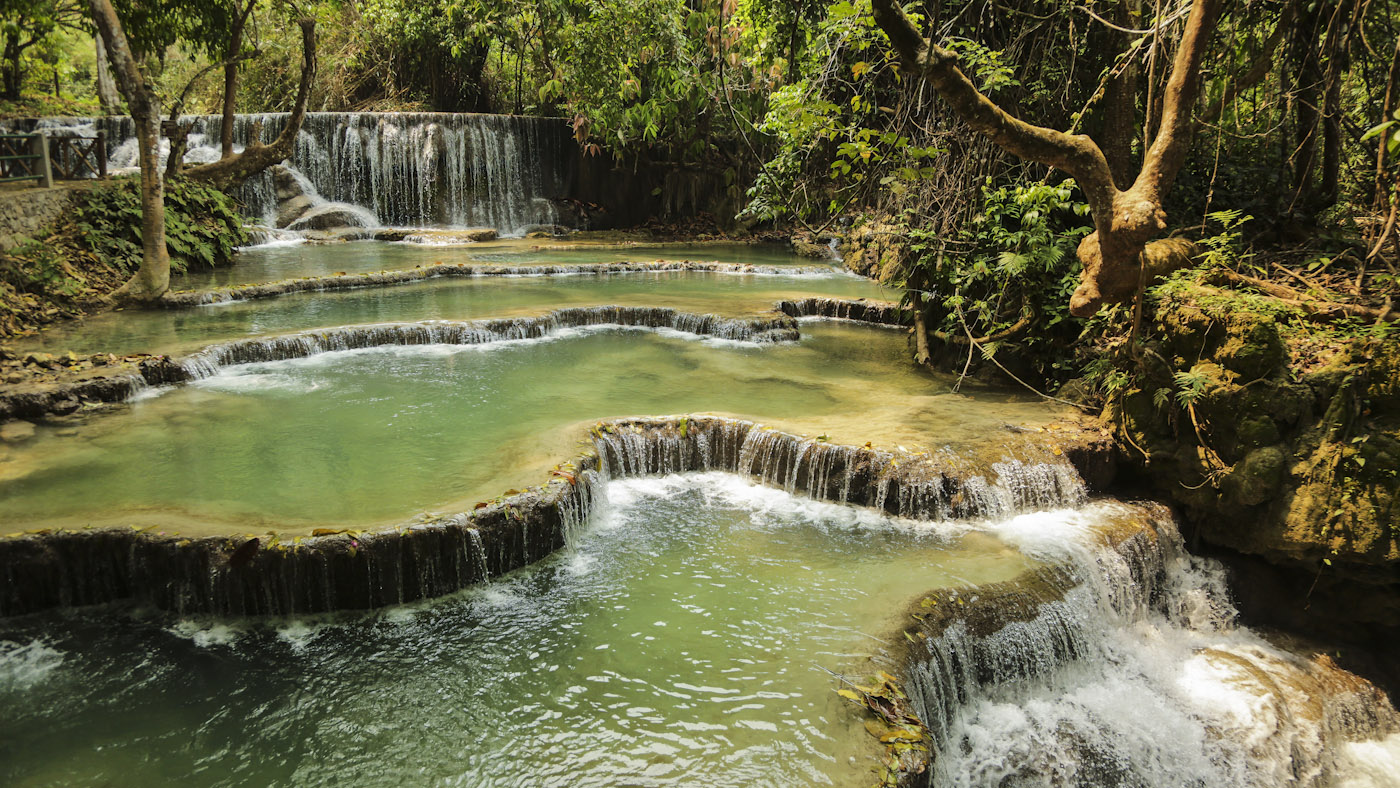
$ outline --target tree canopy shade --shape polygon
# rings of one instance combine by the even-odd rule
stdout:
[[[1184,162],[1195,126],[1192,114],[1199,92],[1201,63],[1220,12],[1222,0],[1195,0],[1187,19],[1166,85],[1157,132],[1145,154],[1140,172],[1126,189],[1118,188],[1104,151],[1089,135],[1065,133],[1019,120],[984,95],[958,65],[958,55],[924,38],[909,17],[891,0],[873,0],[874,15],[907,69],[929,83],[972,128],[1019,157],[1064,170],[1073,176],[1087,197],[1096,230],[1081,241],[1077,253],[1084,266],[1081,283],[1071,299],[1071,313],[1082,317],[1094,314],[1102,304],[1126,301],[1143,286],[1149,262],[1160,262],[1154,275],[1189,262],[1177,244],[1158,248],[1157,254],[1144,254],[1151,238],[1166,228],[1165,197]]]

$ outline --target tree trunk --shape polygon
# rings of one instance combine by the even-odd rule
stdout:
[[[1303,13],[1294,32],[1294,49],[1299,62],[1293,98],[1295,121],[1292,162],[1292,197],[1286,213],[1291,216],[1300,206],[1307,211],[1313,201],[1313,175],[1315,168],[1320,116],[1319,89],[1323,81],[1316,44],[1318,15],[1315,11]]]
[[[271,144],[264,145],[250,139],[243,152],[212,163],[196,166],[185,171],[185,177],[204,182],[225,191],[235,188],[250,177],[287,158],[293,153],[296,139],[303,122],[316,67],[315,21],[309,18],[303,18],[297,21],[302,31],[303,47],[303,64],[298,94],[286,126]]]
[[[254,7],[256,0],[249,0],[247,5],[234,21],[226,53],[226,63],[224,67],[224,86],[222,100],[222,116],[220,132],[221,152],[221,159],[228,159],[234,155],[233,131],[238,77],[238,70],[241,64],[238,58],[242,48],[243,32],[246,22]]]
[[[16,36],[7,38],[3,56],[4,61],[3,72],[3,95],[0,96],[6,100],[17,101],[21,98],[22,81],[21,60],[21,50]]]
[[[958,55],[926,40],[893,0],[873,0],[874,17],[900,56],[903,65],[929,83],[969,126],[1016,156],[1063,170],[1076,179],[1091,209],[1095,230],[1077,248],[1083,267],[1081,281],[1070,302],[1071,313],[1082,318],[1095,314],[1102,305],[1130,300],[1143,284],[1149,263],[1155,275],[1164,264],[1182,267],[1191,263],[1178,244],[1157,241],[1149,250],[1149,240],[1166,227],[1163,200],[1184,162],[1196,125],[1191,114],[1199,92],[1201,64],[1223,0],[1196,0],[1187,19],[1164,91],[1157,134],[1144,156],[1142,168],[1130,188],[1119,190],[1102,148],[1086,135],[1073,135],[1018,120],[981,93],[958,66]]]
[[[109,116],[121,114],[120,98],[112,76],[102,36],[100,34],[94,37],[96,52],[96,91],[103,114]]]
[[[141,177],[142,233],[143,255],[140,270],[113,296],[146,302],[158,300],[169,288],[170,262],[165,236],[163,181],[159,168],[160,113],[158,100],[152,88],[146,82],[137,61],[133,55],[119,20],[109,0],[88,0],[92,15],[107,50],[117,83],[125,97],[136,129]]]
[[[1132,159],[1132,147],[1137,125],[1136,107],[1138,83],[1137,65],[1134,61],[1123,65],[1122,71],[1107,83],[1102,101],[1104,112],[1102,134],[1104,151],[1117,188],[1124,189],[1131,187],[1135,170]],[[1121,27],[1132,27],[1139,15],[1127,2],[1121,2],[1113,8],[1111,20]],[[1129,34],[1111,30],[1106,35],[1110,54],[1125,50],[1130,42]]]

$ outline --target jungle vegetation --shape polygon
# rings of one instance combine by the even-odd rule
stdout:
[[[1268,264],[1231,270],[1237,284],[1278,279],[1276,293],[1320,312],[1390,325],[1400,238],[1395,229],[1400,138],[1400,4],[1392,0],[1205,0],[1185,2],[1038,0],[896,3],[881,0],[469,0],[136,0],[114,9],[150,95],[152,113],[375,109],[505,112],[550,115],[566,119],[584,151],[619,163],[717,169],[743,194],[743,224],[776,223],[821,236],[841,221],[885,226],[906,240],[890,278],[910,288],[924,342],[964,345],[1022,334],[1074,333],[1081,316],[1141,292],[1144,279],[1200,261],[1223,216],[1250,217],[1236,239],[1246,247],[1273,248]],[[101,103],[93,3],[77,0],[2,0],[0,14],[6,97],[12,100]],[[225,185],[243,173],[221,161],[219,171],[187,174]],[[1086,292],[1080,263],[1109,270]],[[1154,265],[1147,277],[1138,262],[1144,248]],[[246,171],[278,153],[246,159]]]

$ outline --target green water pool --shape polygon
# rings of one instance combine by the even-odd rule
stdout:
[[[610,304],[671,307],[695,312],[742,316],[771,310],[777,300],[815,296],[839,298],[898,299],[895,291],[846,274],[812,277],[671,272],[661,273],[460,279],[446,278],[389,287],[291,295],[265,300],[227,303],[180,310],[152,310],[109,312],[78,323],[60,325],[15,343],[19,349],[53,352],[187,352],[208,343],[253,335],[263,335],[357,323],[443,319],[471,319],[536,314],[560,307]]]
[[[154,525],[186,533],[298,532],[317,527],[362,527],[396,522],[425,511],[459,511],[511,488],[541,483],[552,465],[577,455],[585,424],[604,418],[696,412],[739,415],[856,444],[873,439],[935,447],[1003,440],[1005,423],[1034,423],[1055,412],[1017,395],[951,393],[952,380],[906,364],[903,333],[860,325],[808,323],[799,343],[759,346],[634,330],[567,330],[547,339],[465,347],[390,347],[228,368],[220,375],[134,403],[128,413],[96,418],[81,428],[42,426],[34,441],[0,447],[0,519],[18,526]]]
[[[890,615],[920,590],[942,585],[1007,579],[1026,568],[1029,560],[989,536],[949,526],[896,522],[862,510],[815,503],[720,474],[615,482],[577,545],[542,563],[449,598],[375,614],[273,622],[173,620],[132,611],[75,611],[0,626],[0,781],[7,785],[358,786],[439,785],[502,786],[856,786],[872,782],[877,754],[857,715],[836,695],[833,671],[863,678],[876,668],[868,659],[890,633]]]

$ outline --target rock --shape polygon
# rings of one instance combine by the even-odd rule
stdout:
[[[295,231],[318,230],[329,230],[347,227],[370,227],[377,223],[376,219],[364,208],[343,203],[323,203],[306,211],[295,221],[288,225],[286,229]]]
[[[11,443],[17,443],[32,439],[35,435],[36,429],[34,424],[23,421],[15,421],[0,426],[0,441]]]
[[[570,229],[560,225],[549,225],[540,224],[536,225],[530,225],[524,228],[523,236],[527,238],[560,237],[570,234]]]
[[[805,241],[794,240],[792,244],[793,251],[798,255],[805,258],[816,259],[831,259],[832,255],[832,251],[829,247],[818,244]]]
[[[1222,491],[1243,505],[1254,506],[1268,501],[1277,494],[1282,480],[1286,457],[1281,447],[1267,446],[1251,452],[1222,481]]]
[[[307,194],[302,183],[286,165],[277,164],[272,169],[275,193],[278,202]]]
[[[313,199],[303,194],[285,200],[278,203],[278,211],[275,223],[276,228],[285,228],[294,223],[310,210],[314,205]]]
[[[431,245],[448,245],[491,241],[498,238],[498,232],[492,228],[435,229],[393,228],[376,229],[373,236],[376,240],[404,242]]]
[[[399,242],[404,240],[408,235],[415,231],[405,228],[379,228],[374,231],[372,238],[376,240],[390,242]]]

